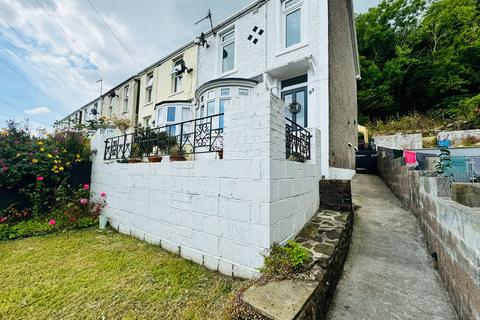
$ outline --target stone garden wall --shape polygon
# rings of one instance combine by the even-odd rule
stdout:
[[[480,319],[480,209],[467,207],[450,199],[451,191],[451,184],[446,178],[438,177],[432,172],[420,171],[413,171],[403,165],[403,159],[392,159],[379,155],[378,164],[378,172],[385,182],[403,203],[407,207],[415,213],[422,230],[430,252],[438,259],[438,270],[453,303],[461,319]]]

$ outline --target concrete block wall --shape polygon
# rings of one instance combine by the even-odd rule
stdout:
[[[281,242],[294,236],[318,209],[318,182],[321,171],[316,159],[304,164],[285,160],[285,128],[281,101],[259,85],[251,96],[235,99],[229,109],[225,110],[224,159],[218,160],[201,156],[197,160],[184,162],[169,162],[168,157],[161,163],[122,164],[102,161],[104,136],[95,136],[92,142],[98,154],[93,158],[92,187],[93,192],[107,191],[107,205],[105,212],[112,226],[121,232],[158,245],[167,250],[177,253],[206,267],[230,275],[246,278],[256,277],[263,262],[261,254],[274,242]]]
[[[397,134],[393,135],[373,136],[374,141],[377,146],[382,147],[401,150],[408,149],[421,149],[423,145],[422,134]]]
[[[438,257],[438,270],[458,314],[461,319],[480,319],[480,209],[465,206],[450,199],[451,192],[450,183],[446,178],[433,176],[432,173],[410,170],[402,164],[401,159],[391,159],[379,156],[379,173],[385,182],[406,206],[416,214],[430,252],[436,252]]]

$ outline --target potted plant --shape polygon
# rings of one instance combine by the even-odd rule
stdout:
[[[186,161],[185,155],[185,151],[178,145],[176,145],[170,149],[170,159],[172,162],[179,161]]]
[[[176,138],[171,136],[166,132],[155,132],[151,131],[147,133],[147,138],[149,142],[146,149],[145,153],[151,155],[148,158],[149,162],[161,162],[162,158],[161,154],[167,154],[175,145],[176,147],[177,142]]]
[[[136,143],[132,143],[130,155],[128,161],[128,163],[140,163],[141,161],[142,153],[138,144]]]
[[[123,118],[120,119],[116,118],[113,121],[113,123],[120,131],[124,136],[126,132],[129,128],[131,128],[131,121],[127,119]]]

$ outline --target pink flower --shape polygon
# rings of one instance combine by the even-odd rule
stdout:
[[[56,224],[56,221],[53,219],[52,218],[49,222],[49,226],[50,225],[52,226]]]
[[[8,169],[8,166],[3,166],[2,169],[3,174],[4,173],[8,171],[9,167]]]
[[[88,184],[84,184],[83,187],[84,190],[89,190],[89,185]]]
[[[86,205],[88,202],[88,200],[86,199],[80,199],[80,203],[83,205]]]
[[[7,221],[7,218],[5,217],[0,217],[0,223],[3,223]]]
[[[105,198],[107,194],[105,193],[107,192],[101,192],[100,195],[100,197]]]
[[[43,181],[44,179],[44,177],[42,176],[37,176],[36,180],[39,181]]]

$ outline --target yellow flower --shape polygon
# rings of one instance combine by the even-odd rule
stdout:
[[[41,152],[44,152],[45,150],[44,146],[43,148],[42,146],[40,149]]]
[[[76,158],[80,158],[80,155],[78,154],[76,154]]]
[[[36,143],[39,145],[43,145],[43,142],[39,141]]]
[[[65,149],[63,149],[63,153],[67,153],[67,150]]]
[[[64,167],[62,166],[60,167],[59,168],[60,171],[64,171]]]
[[[36,159],[32,159],[32,163],[36,164],[37,162],[38,164],[38,160]]]
[[[57,170],[55,170],[54,173],[59,173],[59,171]]]
[[[18,153],[16,154],[16,158],[20,157],[21,155],[22,154]]]
[[[66,166],[70,166],[70,164],[72,163],[68,162],[67,161]]]
[[[47,158],[51,158],[54,157],[50,154],[46,155],[49,157]]]
[[[54,163],[57,164],[59,162],[56,160],[54,160]]]
[[[59,166],[53,166],[53,170],[56,170],[58,167]]]

